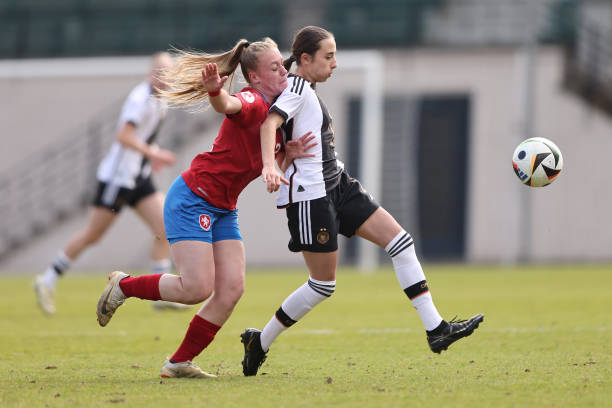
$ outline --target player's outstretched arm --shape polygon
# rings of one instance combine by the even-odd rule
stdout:
[[[228,80],[228,76],[219,77],[217,63],[208,63],[202,71],[202,81],[204,86],[208,93],[210,104],[218,113],[227,114],[234,114],[240,112],[242,105],[239,99],[226,92],[223,88],[224,83]]]

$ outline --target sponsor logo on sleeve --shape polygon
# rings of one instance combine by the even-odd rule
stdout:
[[[245,92],[241,92],[241,94],[244,99],[247,103],[252,103],[255,101],[255,97],[252,93],[248,91],[243,91]]]

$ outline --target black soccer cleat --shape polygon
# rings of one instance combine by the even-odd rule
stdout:
[[[467,320],[455,320],[455,318],[448,322],[448,325],[438,334],[427,333],[427,339],[431,350],[435,353],[440,354],[443,350],[447,350],[450,345],[461,338],[471,335],[474,331],[484,319],[484,314],[478,314]]]
[[[252,376],[256,375],[258,370],[265,360],[267,353],[263,351],[260,340],[261,332],[260,330],[250,328],[245,330],[245,332],[240,335],[244,348],[244,358],[242,362],[243,370],[243,374],[246,376]]]

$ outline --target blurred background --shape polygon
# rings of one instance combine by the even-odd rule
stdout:
[[[39,273],[69,237],[85,223],[86,211],[95,187],[95,169],[115,137],[117,116],[125,96],[147,73],[151,53],[172,47],[216,51],[230,49],[239,38],[254,40],[270,35],[286,55],[296,30],[306,25],[320,25],[336,35],[339,68],[333,78],[317,88],[332,113],[337,151],[349,170],[415,238],[418,253],[426,262],[519,263],[612,262],[612,189],[607,181],[607,162],[612,155],[612,2],[605,0],[292,0],[0,0],[0,272]],[[257,179],[243,192],[238,206],[249,266],[265,267],[303,265],[302,257],[287,251],[288,234],[284,211],[275,210],[275,200]],[[84,253],[73,265],[78,270],[148,268],[151,235],[131,211],[124,210],[119,221],[96,247]],[[173,110],[163,125],[159,144],[178,153],[178,164],[155,176],[159,189],[164,191],[196,154],[209,149],[223,117],[210,111],[196,114]],[[511,170],[511,155],[520,141],[536,135],[554,140],[564,155],[565,167],[555,184],[537,190],[522,185]],[[388,261],[383,251],[364,241],[341,240],[341,263],[366,269]]]

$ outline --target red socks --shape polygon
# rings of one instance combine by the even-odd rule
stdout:
[[[159,288],[159,281],[162,275],[163,274],[155,274],[151,275],[145,275],[137,277],[129,277],[122,279],[119,283],[120,288],[126,297],[137,297],[141,299],[154,300],[161,300]]]
[[[182,343],[178,349],[170,359],[174,363],[192,360],[202,352],[213,340],[220,327],[204,319],[198,315],[195,315],[190,324]],[[162,274],[156,274],[136,277],[128,277],[121,280],[118,284],[126,297],[136,297],[149,300],[160,300],[159,283]]]
[[[195,315],[190,324],[184,339],[179,348],[170,359],[171,362],[176,363],[192,360],[202,352],[213,340],[216,334],[221,327],[214,324],[204,319],[198,315]]]

